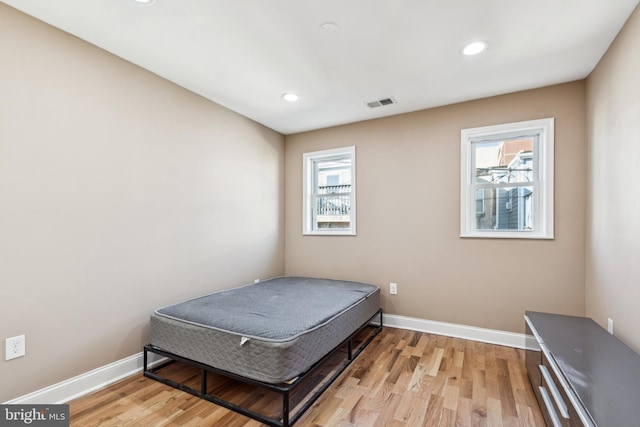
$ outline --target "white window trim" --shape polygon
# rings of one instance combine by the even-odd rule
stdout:
[[[303,235],[343,235],[356,236],[356,159],[355,146],[304,153],[303,154]],[[326,229],[318,230],[313,228],[313,219],[311,213],[312,206],[311,206],[314,181],[314,173],[312,165],[312,161],[324,158],[333,157],[337,155],[347,155],[351,155],[351,192],[350,215],[350,227],[347,229]]]
[[[467,129],[461,130],[461,165],[460,218],[460,237],[493,238],[542,239],[554,239],[554,117],[535,120]],[[538,195],[534,214],[538,217],[538,229],[531,231],[515,231],[475,230],[473,225],[474,217],[471,211],[475,206],[475,192],[470,191],[472,182],[472,142],[476,142],[504,137],[508,138],[517,136],[522,133],[539,132],[537,165],[538,169],[538,185],[536,189]]]

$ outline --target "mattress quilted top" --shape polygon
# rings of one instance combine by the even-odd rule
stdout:
[[[217,329],[247,337],[273,341],[287,341],[324,324],[336,316],[380,290],[377,286],[357,282],[301,277],[279,277],[254,284],[215,293],[155,310],[156,315],[205,327]]]

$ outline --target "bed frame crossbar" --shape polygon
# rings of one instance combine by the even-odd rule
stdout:
[[[144,376],[155,380],[261,422],[274,427],[288,427],[294,424],[330,386],[367,346],[383,328],[383,311],[381,307],[375,314],[346,339],[306,371],[289,384],[271,384],[242,376],[226,371],[171,353],[149,344],[144,347]],[[212,372],[225,377],[247,384],[269,390],[278,394],[282,397],[282,418],[276,419],[238,405],[208,393],[208,372]],[[310,397],[306,399],[295,413],[290,413],[290,398],[292,393],[318,368],[346,344],[347,346],[347,357]],[[158,371],[164,367],[177,361],[200,368],[200,390],[158,375]],[[353,338],[366,327],[374,327],[373,332],[353,351]],[[148,356],[149,352],[165,357],[169,360],[151,368],[148,363]],[[374,323],[377,316],[379,316],[379,324]]]

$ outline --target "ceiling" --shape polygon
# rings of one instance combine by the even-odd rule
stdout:
[[[123,58],[198,94],[284,134],[288,134],[397,114],[479,98],[581,79],[591,72],[640,0],[198,0],[156,0],[147,5],[128,0],[1,0],[7,4]],[[464,44],[476,40],[487,41],[489,48],[476,56],[464,56],[460,53]],[[367,107],[367,102],[392,97],[397,103],[376,108]],[[296,102],[285,102],[281,97],[284,92],[296,92],[301,98]]]

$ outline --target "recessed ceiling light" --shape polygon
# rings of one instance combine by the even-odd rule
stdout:
[[[340,31],[340,30],[339,26],[335,23],[331,22],[325,22],[319,26],[319,30],[320,30],[327,33],[336,33]]]
[[[282,95],[282,99],[289,102],[294,102],[298,100],[300,96],[294,93],[285,93]]]
[[[151,4],[155,2],[155,0],[131,0],[134,1],[135,3],[142,4]]]
[[[470,56],[478,54],[482,52],[488,48],[488,43],[484,41],[475,41],[470,43],[469,43],[463,47],[462,52],[463,55]]]

